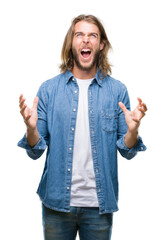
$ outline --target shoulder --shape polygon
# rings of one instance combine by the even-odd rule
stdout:
[[[106,84],[110,84],[118,88],[126,87],[124,83],[117,79],[112,77],[109,75],[107,75],[103,80],[104,82],[104,80],[108,83]]]
[[[55,76],[54,77],[49,79],[45,81],[41,84],[40,88],[44,88],[48,90],[50,88],[51,89],[61,81],[64,81],[65,79],[64,74],[60,74]]]
[[[47,89],[48,90],[54,89],[54,87],[63,85],[64,86],[73,75],[70,71],[67,71],[64,73],[59,74],[52,78],[47,80],[46,81],[42,83],[40,87],[43,88]]]
[[[37,92],[44,92],[44,93],[49,95],[50,94],[53,92],[55,92],[58,87],[62,85],[64,86],[65,82],[66,84],[66,79],[65,74],[62,73],[62,74],[57,75],[54,77],[47,80],[43,82],[39,88],[39,91]]]
[[[62,74],[60,74],[56,76],[45,81],[41,84],[37,93],[37,96],[41,99],[42,99],[47,102],[49,98],[53,95],[51,94],[55,94],[57,87],[58,86],[60,82],[64,82],[65,80],[64,75]]]
[[[105,86],[106,84],[106,87],[108,87],[112,89],[112,91],[115,91],[113,92],[118,93],[119,96],[122,92],[127,91],[127,88],[125,84],[119,80],[114,78],[109,75],[107,75],[102,81]]]

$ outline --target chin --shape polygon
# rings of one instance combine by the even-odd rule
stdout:
[[[95,67],[91,65],[82,65],[81,64],[80,69],[84,71],[89,71],[93,69]]]
[[[92,61],[88,62],[89,63],[79,62],[78,66],[81,70],[88,71],[89,71],[95,67],[95,63],[92,59]]]

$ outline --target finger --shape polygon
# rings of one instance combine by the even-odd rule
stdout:
[[[23,99],[19,105],[20,109],[24,108],[24,107],[28,105],[25,104],[25,100],[27,99],[24,99],[24,101]]]
[[[145,116],[145,111],[141,108],[139,108],[139,110],[142,114],[143,116],[141,117]]]
[[[19,97],[19,103],[23,97],[23,95],[22,93]]]
[[[132,118],[132,120],[136,122],[138,125],[140,122],[141,121],[135,118]]]
[[[24,108],[24,113],[22,110],[22,115],[25,121],[26,121],[30,118],[32,114],[31,109],[26,106],[25,110]]]
[[[20,109],[21,114],[23,112],[24,112],[27,107],[27,105],[25,103]]]
[[[138,106],[138,110],[139,110],[145,113],[147,111],[147,107],[146,104],[142,103],[141,106]]]
[[[142,99],[138,97],[137,100],[138,98],[138,103],[137,107],[138,111],[141,107],[142,105]]]
[[[147,111],[147,107],[145,103],[142,103],[142,108],[145,113]]]
[[[143,103],[142,99],[138,97],[139,98],[137,98],[139,102],[138,107],[137,105],[138,110],[141,110],[145,112],[147,111],[147,107],[145,103]]]
[[[122,102],[119,102],[119,106],[122,110],[124,113],[125,114],[128,110]]]
[[[26,122],[30,119],[31,115],[31,113],[29,114],[24,118],[25,122]]]
[[[24,120],[25,121],[26,121],[31,117],[31,113],[27,106],[25,106],[20,112]]]
[[[142,103],[142,99],[138,97],[139,98],[137,98],[140,106]]]
[[[38,103],[39,99],[38,97],[35,97],[33,103],[33,108],[37,108]]]
[[[21,109],[23,107],[26,99],[24,97],[23,99],[23,95],[20,99],[19,106]]]

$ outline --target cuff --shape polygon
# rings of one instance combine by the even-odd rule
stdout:
[[[124,141],[126,135],[126,133],[124,136],[117,141],[117,146],[124,157],[128,158],[129,159],[133,157],[137,154],[137,152],[141,151],[145,151],[147,149],[145,145],[144,145],[141,137],[139,136],[137,143],[131,148],[128,148],[125,143],[125,139]]]
[[[34,159],[34,160],[39,158],[43,153],[47,146],[45,141],[43,137],[40,134],[39,136],[39,140],[37,144],[33,147],[31,147],[27,141],[26,137],[26,133],[23,138],[19,141],[17,145],[22,148],[26,149],[27,154],[30,158]]]
[[[45,141],[41,135],[39,135],[39,140],[37,144],[33,147],[31,147],[27,141],[26,134],[25,134],[23,138],[19,141],[17,145],[22,148],[26,149],[27,150],[45,150],[46,146],[46,142]]]

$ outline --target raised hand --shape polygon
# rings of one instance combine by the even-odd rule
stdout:
[[[22,93],[19,98],[19,102],[20,112],[23,117],[25,123],[27,127],[28,128],[32,130],[36,129],[38,117],[37,111],[37,107],[39,98],[37,97],[34,98],[33,104],[32,108],[30,108],[26,105],[25,100],[26,100],[23,95]]]
[[[137,131],[140,124],[141,119],[145,116],[145,113],[147,110],[146,104],[142,102],[142,99],[138,98],[138,102],[139,102],[137,106],[133,111],[129,111],[121,101],[119,104],[120,107],[124,113],[126,122],[128,127],[128,129],[130,132],[134,132]]]

